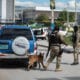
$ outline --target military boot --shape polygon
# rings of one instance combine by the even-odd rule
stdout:
[[[55,71],[58,72],[58,71],[62,71],[61,66],[60,68],[61,61],[61,57],[57,57],[56,60],[56,67]]]
[[[74,62],[70,65],[75,65],[79,64],[79,57],[78,59],[79,55],[76,53],[74,53]]]

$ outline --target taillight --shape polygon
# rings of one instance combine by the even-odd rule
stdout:
[[[45,33],[46,32],[43,32],[43,36]]]
[[[34,53],[38,52],[37,51],[37,45],[38,44],[34,43]]]

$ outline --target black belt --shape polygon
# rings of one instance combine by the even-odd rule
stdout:
[[[60,46],[60,44],[51,44],[51,46]]]

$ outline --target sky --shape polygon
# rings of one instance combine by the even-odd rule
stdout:
[[[49,7],[50,3],[50,0],[16,0],[16,5],[19,6],[31,7],[34,6],[43,6],[41,7],[45,6]],[[55,0],[55,3],[56,9],[64,9],[65,8],[70,9],[74,9],[75,7],[75,0]],[[80,10],[80,0],[76,0],[77,8],[78,9]]]

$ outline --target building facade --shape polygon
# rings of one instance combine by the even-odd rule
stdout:
[[[25,9],[24,12],[24,17],[27,19],[36,19],[40,14],[44,14],[48,16],[50,20],[51,18],[51,11],[49,7],[29,7]],[[57,18],[59,15],[60,11],[58,10],[59,11],[55,10],[54,11],[54,19],[58,19]]]
[[[16,19],[17,17],[16,21],[17,19],[24,20],[22,22],[26,21],[26,24],[28,20],[32,19],[36,19],[40,14],[44,14],[48,16],[51,21],[51,16],[52,18],[51,14],[51,10],[50,7],[41,7],[33,6],[35,7],[31,7],[21,8],[22,7],[17,8],[19,7],[15,8],[15,12],[17,16]],[[54,9],[54,19],[57,19],[61,11],[62,13],[63,10],[58,9],[60,10],[56,9]],[[77,16],[78,24],[80,24],[80,11],[77,11]],[[73,10],[69,10],[68,13],[73,12],[71,13],[75,13],[75,11]],[[74,25],[73,21],[71,24]],[[19,16],[20,15],[22,16]],[[66,16],[67,18],[67,15]],[[66,20],[66,22],[67,22],[67,21]]]
[[[80,27],[80,13],[78,13],[77,16],[77,22]]]
[[[14,23],[15,21],[15,0],[0,0],[0,23]]]

